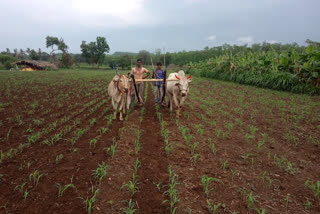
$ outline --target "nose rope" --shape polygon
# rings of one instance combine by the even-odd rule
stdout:
[[[117,87],[118,91],[122,94],[123,92],[120,90],[119,85],[120,80],[123,76],[124,75],[120,75],[119,80],[118,82],[117,80]],[[126,91],[125,93],[127,93]]]

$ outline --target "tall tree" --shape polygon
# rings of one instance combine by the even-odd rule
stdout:
[[[95,42],[86,43],[86,41],[82,41],[82,43],[80,46],[82,54],[82,56],[86,59],[87,63],[92,64],[98,64],[98,66],[104,63],[105,58],[105,54],[107,51],[108,53],[110,49],[105,38],[103,37],[97,37]]]
[[[47,48],[51,48],[51,50],[50,55],[53,61],[54,61],[54,51],[60,50],[61,51],[64,53],[67,53],[68,46],[67,46],[62,38],[59,39],[56,37],[47,36],[46,39],[46,46]]]
[[[97,36],[99,37],[96,38],[97,52],[97,64],[99,65],[103,64],[105,58],[105,54],[106,52],[108,53],[110,49],[109,45],[107,43],[106,38],[102,37]]]

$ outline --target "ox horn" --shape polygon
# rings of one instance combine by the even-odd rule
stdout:
[[[120,72],[119,74],[118,70],[117,68],[116,73],[119,77],[120,76]]]
[[[175,76],[179,81],[180,79],[176,74]]]
[[[186,78],[189,79],[191,78],[191,75],[190,75]]]

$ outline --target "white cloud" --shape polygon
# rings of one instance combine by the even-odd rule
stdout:
[[[253,42],[254,40],[252,36],[245,36],[243,37],[239,37],[237,38],[237,42],[244,43],[248,44]]]
[[[208,37],[207,36],[206,40],[211,41],[215,41],[216,39],[216,35],[212,35]]]
[[[272,44],[274,44],[278,42],[274,40],[273,40],[268,40],[265,42]]]

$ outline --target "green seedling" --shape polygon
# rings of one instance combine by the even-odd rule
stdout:
[[[29,178],[30,181],[34,183],[33,184],[37,186],[41,177],[45,176],[47,174],[42,173],[41,175],[40,172],[37,170],[32,173],[30,173]]]
[[[63,154],[60,154],[56,156],[56,160],[55,161],[57,165],[62,159],[63,157]]]
[[[92,197],[90,198],[87,197],[85,200],[83,197],[77,197],[80,198],[82,200],[85,205],[85,208],[88,213],[89,214],[91,214],[93,210],[94,206],[94,202],[96,201],[96,195],[99,191],[99,189],[97,189],[94,193]]]
[[[211,182],[217,182],[223,184],[223,183],[220,179],[212,177],[206,176],[208,175],[203,175],[201,178],[201,185],[203,186],[203,190],[206,196],[207,199],[211,190],[212,192],[213,188],[210,188]]]
[[[70,183],[72,184],[62,185],[58,183],[57,182],[56,186],[58,189],[58,197],[62,197],[65,191],[69,188],[73,188],[73,189],[75,188],[74,184]]]
[[[98,179],[100,184],[101,184],[101,181],[106,177],[107,173],[107,169],[109,166],[105,164],[107,163],[103,162],[100,164],[99,162],[98,167],[98,168],[94,170],[93,171],[92,175]]]
[[[89,143],[89,147],[91,150],[92,147],[95,148],[97,143],[97,139],[91,139]]]
[[[121,202],[125,204],[128,206],[124,208],[122,213],[127,214],[134,214],[136,210],[137,209],[134,209],[135,204],[132,200],[131,198],[129,201],[123,201]]]

